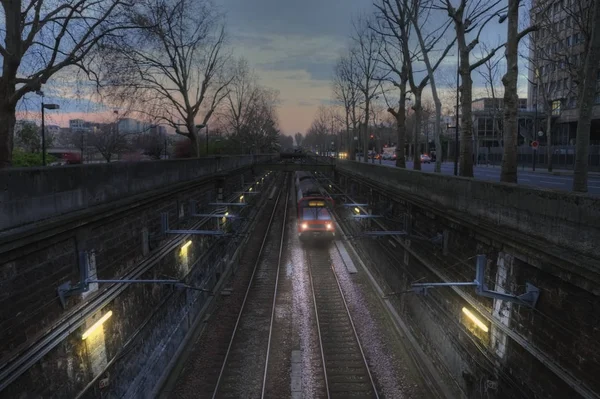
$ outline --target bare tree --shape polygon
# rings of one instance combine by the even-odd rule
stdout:
[[[506,72],[502,79],[504,87],[504,101],[503,106],[504,114],[503,127],[504,131],[503,138],[503,151],[502,166],[500,179],[502,182],[517,183],[517,155],[518,133],[518,95],[517,91],[518,71],[518,50],[519,42],[527,35],[538,28],[535,26],[531,26],[519,32],[518,26],[519,18],[519,9],[521,0],[508,0],[507,27],[507,40],[505,48],[505,55],[507,66]]]
[[[334,98],[344,106],[344,120],[346,131],[347,150],[349,155],[349,159],[354,159],[354,142],[353,137],[356,133],[359,122],[359,116],[357,109],[359,102],[359,91],[356,82],[358,82],[357,69],[352,57],[343,56],[338,61],[335,68],[333,87]]]
[[[415,119],[413,137],[414,159],[413,166],[415,170],[420,170],[419,138],[422,125],[422,92],[453,44],[447,45],[435,65],[431,64],[428,53],[434,49],[450,25],[449,22],[424,38],[419,25],[426,26],[430,13],[430,8],[423,7],[420,0],[395,0],[392,4],[391,0],[381,0],[381,4],[374,4],[380,13],[380,18],[386,30],[376,30],[382,37],[394,39],[402,55],[403,65],[406,71],[411,92],[414,96],[413,109],[415,113]],[[420,81],[415,80],[418,71],[414,71],[413,62],[423,58],[428,68],[427,73]],[[417,46],[413,45],[410,36],[413,31],[417,32],[419,42]],[[391,66],[394,60],[389,57],[385,57],[389,68],[396,68]],[[441,114],[441,101],[440,103],[440,116]]]
[[[230,86],[230,90],[221,113],[222,114],[225,127],[235,135],[240,135],[244,127],[250,118],[252,113],[260,102],[259,99],[261,89],[258,84],[258,78],[250,68],[246,59],[242,58],[234,62],[233,72],[231,75],[233,79]]]
[[[472,71],[482,65],[498,51],[504,44],[493,49],[486,56],[471,64],[470,55],[479,43],[481,33],[487,24],[506,10],[506,7],[501,6],[503,0],[493,0],[488,2],[464,0],[460,0],[457,7],[453,6],[451,0],[436,0],[432,8],[446,12],[454,24],[457,39],[460,64],[460,76],[461,80],[460,93],[461,112],[460,171],[460,176],[473,177],[473,151],[472,90],[473,82],[471,76]],[[470,40],[467,36],[473,36]]]
[[[224,49],[226,37],[222,18],[210,2],[203,0],[161,0],[144,3],[137,8],[133,19],[138,29],[115,42],[113,57],[106,62],[110,69],[111,85],[113,97],[136,98],[138,110],[153,114],[161,121],[175,128],[177,133],[189,138],[197,156],[200,152],[196,120],[201,111],[205,114],[200,120],[202,124],[207,124],[219,104],[227,97],[232,79],[226,66],[230,58]]]
[[[126,2],[118,0],[99,1],[95,0],[58,1],[42,0],[2,0],[3,16],[3,42],[0,46],[0,57],[2,57],[2,67],[0,81],[0,168],[10,167],[13,144],[13,133],[16,119],[15,115],[17,104],[25,94],[36,91],[54,75],[69,66],[79,67],[86,72],[91,72],[85,62],[106,37],[115,34],[117,30],[127,28],[122,16],[127,13]]]
[[[378,56],[382,44],[377,35],[369,26],[369,19],[365,17],[358,17],[353,23],[353,34],[352,36],[353,46],[351,50],[351,56],[359,72],[359,76],[355,83],[362,95],[362,102],[364,105],[364,116],[363,122],[364,126],[363,145],[363,156],[364,162],[368,162],[369,122],[371,101],[377,96],[381,86],[381,80],[377,79],[378,67],[379,63]]]
[[[597,80],[600,63],[600,1],[594,0],[591,12],[592,16],[591,33],[589,37],[584,66],[580,76],[582,79],[579,88],[579,119],[577,128],[576,145],[576,157],[573,182],[573,190],[580,192],[588,192],[588,160],[591,122],[592,116],[592,110],[597,84]]]
[[[450,24],[446,24],[437,29],[435,29],[429,34],[424,34],[422,27],[428,25],[429,14],[431,4],[431,0],[423,0],[421,6],[424,11],[420,13],[416,12],[411,14],[413,26],[418,39],[423,60],[427,69],[427,74],[435,107],[435,113],[434,136],[437,156],[434,172],[441,173],[441,154],[441,124],[442,104],[437,89],[435,73],[441,63],[446,56],[453,45],[456,39],[447,44],[441,43],[440,39],[445,36]],[[438,43],[445,47],[436,62],[432,64],[430,54],[439,49]]]
[[[387,82],[399,91],[398,105],[397,109],[392,105],[390,99],[382,92],[388,107],[387,111],[396,119],[397,138],[396,153],[396,167],[406,168],[405,148],[407,127],[406,124],[406,105],[408,90],[409,73],[408,64],[412,62],[411,57],[405,59],[402,44],[402,37],[398,29],[407,29],[409,23],[408,19],[404,19],[394,20],[391,16],[387,16],[382,12],[376,19],[376,23],[371,26],[372,30],[380,36],[381,44],[377,56],[380,63],[380,70],[377,77],[381,81]],[[375,5],[382,10],[387,10],[387,7],[391,8],[390,4],[384,0],[383,5]],[[404,18],[409,14],[403,13]]]
[[[167,143],[167,138],[165,134],[162,134],[158,131],[150,131],[152,132],[145,133],[138,136],[135,141],[135,146],[142,149],[145,155],[148,155],[151,159],[156,160],[160,160],[163,154],[166,155]]]
[[[112,160],[113,155],[118,155],[130,147],[127,139],[124,134],[120,133],[116,123],[112,124],[108,124],[104,125],[90,133],[89,134],[89,139],[90,143],[102,156],[108,163]]]
[[[478,71],[477,71],[483,80],[487,97],[492,98],[491,110],[485,114],[492,117],[492,122],[494,135],[498,138],[501,146],[503,146],[503,134],[500,122],[503,119],[501,102],[499,100],[504,96],[504,89],[501,83],[500,68],[502,57],[500,56],[494,56],[486,61]],[[489,53],[489,47],[482,43],[482,57]]]

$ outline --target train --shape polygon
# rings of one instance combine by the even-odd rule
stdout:
[[[298,236],[301,241],[332,241],[335,237],[335,224],[331,214],[330,210],[334,203],[333,199],[322,190],[311,173],[298,171],[295,175],[295,184],[297,195],[297,228]]]

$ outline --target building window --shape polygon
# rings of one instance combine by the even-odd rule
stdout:
[[[552,115],[555,116],[560,116],[561,110],[561,101],[559,100],[554,100],[552,103]]]

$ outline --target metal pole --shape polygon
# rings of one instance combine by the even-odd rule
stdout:
[[[42,123],[42,154],[43,166],[46,166],[46,153],[45,138],[45,134],[44,107],[44,103],[43,100],[41,105]]]
[[[455,156],[454,171],[454,175],[457,176],[458,174],[458,164],[459,142],[459,99],[460,95],[459,91],[460,75],[460,49],[457,42],[458,53],[457,54],[457,88],[456,111],[455,135]]]

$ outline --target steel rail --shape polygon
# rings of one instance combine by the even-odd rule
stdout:
[[[212,398],[215,399],[217,396],[227,363],[242,316],[244,312],[246,303],[255,278],[256,272],[260,263],[269,234],[270,233],[280,200],[282,192],[286,191],[286,206],[287,204],[287,190],[283,190],[278,193],[268,224],[268,225],[263,238],[255,264],[254,264],[252,273],[242,303],[228,346],[219,374],[213,393]]]
[[[285,192],[286,199],[285,201],[283,219],[283,225],[279,248],[278,259],[276,274],[276,278],[273,296],[273,304],[272,306],[268,340],[264,370],[262,386],[261,398],[265,398],[265,392],[268,366],[271,344],[273,327],[275,315],[276,303],[280,269],[284,245],[286,227],[288,205],[289,203],[289,199],[290,183],[291,177],[288,177],[288,188]]]

